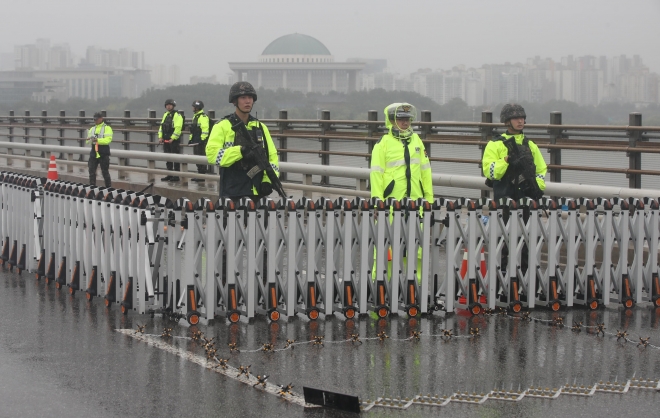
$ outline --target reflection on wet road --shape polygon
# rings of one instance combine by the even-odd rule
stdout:
[[[458,314],[445,317],[438,312],[430,318],[375,320],[368,316],[348,322],[339,317],[309,321],[305,318],[270,324],[262,318],[252,323],[227,324],[223,321],[196,329],[214,341],[218,358],[225,359],[230,367],[250,366],[252,377],[268,375],[268,383],[276,386],[293,384],[292,392],[301,393],[303,385],[356,395],[363,401],[381,398],[410,400],[422,393],[424,402],[461,392],[461,400],[472,401],[496,389],[511,393],[533,387],[542,395],[546,390],[563,390],[556,399],[524,397],[518,402],[490,399],[476,405],[452,401],[445,406],[412,405],[404,411],[376,405],[362,414],[366,416],[545,416],[654,415],[660,394],[657,390],[632,388],[625,393],[580,393],[580,385],[590,390],[599,382],[626,382],[631,379],[660,377],[660,313],[642,305],[629,312],[611,309],[594,312],[578,309],[553,314],[544,310],[532,312],[533,321],[498,314],[469,317]],[[206,358],[201,342],[191,339],[194,328],[147,316],[122,316],[117,310],[105,308],[99,300],[88,301],[44,285],[29,274],[0,273],[0,391],[4,400],[0,416],[168,416],[179,414],[209,416],[355,416],[347,413],[318,409],[309,410],[215,372],[200,364],[115,330],[144,328],[145,334],[198,358]],[[172,328],[171,337],[161,337],[165,328]],[[625,331],[628,342],[616,336]],[[639,338],[650,338],[646,348]]]

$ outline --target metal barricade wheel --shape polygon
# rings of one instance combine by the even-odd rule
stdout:
[[[377,314],[379,318],[386,318],[389,314],[389,309],[386,307],[379,307],[377,310]]]
[[[469,310],[472,315],[478,315],[483,312],[483,308],[482,308],[481,304],[477,303],[473,303],[469,305]]]
[[[522,304],[519,302],[515,302],[510,305],[510,309],[515,313],[517,313],[521,312],[522,308]]]
[[[196,312],[189,312],[187,315],[187,320],[190,325],[196,325],[199,323],[200,319],[200,317],[198,313]]]
[[[561,307],[561,306],[560,302],[556,301],[552,302],[551,301],[550,308],[551,310],[555,312],[559,311]]]
[[[319,310],[315,308],[312,308],[308,310],[307,315],[309,319],[314,320],[318,319],[320,314]]]
[[[240,313],[236,311],[234,311],[229,313],[228,318],[231,323],[235,323],[239,322],[240,318]]]
[[[278,310],[271,310],[268,314],[268,318],[273,322],[275,322],[279,320],[281,316]]]
[[[349,306],[349,307],[344,308],[343,313],[347,320],[348,319],[352,319],[355,317],[356,313],[355,309],[353,307]]]

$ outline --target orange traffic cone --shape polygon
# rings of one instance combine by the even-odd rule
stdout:
[[[464,252],[464,254],[460,270],[460,277],[464,279],[467,273],[468,267],[468,253],[467,248]]]
[[[50,160],[47,176],[47,180],[58,180],[58,175],[55,156],[51,153]]]
[[[464,252],[464,254],[461,265],[460,271],[460,275],[462,279],[464,279],[467,273],[468,265],[468,253],[467,248]],[[461,304],[465,304],[467,300],[464,295],[460,295],[458,301]]]

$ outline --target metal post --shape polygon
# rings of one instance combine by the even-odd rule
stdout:
[[[629,169],[637,170],[641,170],[641,153],[635,152],[629,152],[627,155],[629,159]],[[628,131],[629,143],[629,147],[636,147],[638,141],[642,141],[642,131]],[[641,174],[630,173],[626,175],[629,180],[629,188],[641,188]],[[629,113],[629,126],[642,126],[642,113]]]
[[[216,114],[215,110],[209,110],[208,112],[209,122],[212,123],[216,121]],[[208,165],[207,168],[207,174],[215,174],[215,166],[213,165]],[[211,131],[209,131],[209,136],[207,139],[207,144],[210,137]]]
[[[326,138],[321,138],[321,150],[326,152],[330,152],[330,141]],[[325,135],[331,131],[330,124],[328,123],[321,123],[321,134]],[[324,153],[320,155],[322,165],[330,165],[330,158],[329,154]],[[328,121],[330,120],[330,110],[322,110],[321,116],[321,120]],[[321,176],[321,184],[325,185],[329,184],[329,176]]]
[[[288,129],[288,122],[285,121],[288,119],[288,110],[279,110],[279,119],[278,126],[279,128],[278,133],[281,135]],[[280,136],[279,141],[279,146],[280,150],[287,150],[287,137]],[[287,162],[287,151],[280,151],[279,158],[280,162]],[[280,178],[282,181],[286,181],[287,174],[281,171]]]
[[[178,112],[184,120],[184,124],[182,127],[181,136],[176,140],[179,141],[179,154],[184,154],[184,148],[182,147],[183,141],[183,133],[185,130],[185,110],[178,110]],[[189,178],[185,176],[181,176],[181,186],[187,187],[189,183]],[[188,171],[188,163],[180,163],[180,169],[182,173]]]
[[[490,126],[480,126],[481,138],[481,143],[479,146],[481,152],[481,156],[483,159],[483,154],[486,146],[493,136],[493,128]],[[486,124],[493,124],[492,112],[488,111],[483,111],[481,117],[481,123]],[[491,192],[488,190],[481,190],[481,198],[490,198]],[[481,174],[483,177],[483,171],[480,163],[479,165]]]
[[[79,117],[78,122],[81,127],[78,131],[79,135],[79,144],[80,148],[85,147],[86,130],[84,126],[85,124],[85,111],[80,109],[79,113]],[[67,172],[73,172],[73,165],[69,164],[67,166]],[[85,155],[81,154],[77,157],[79,161],[84,161],[84,156]],[[68,158],[69,160],[73,160],[73,155],[69,153]]]
[[[378,129],[378,124],[367,124],[367,136],[371,138],[375,137],[379,134]],[[368,140],[364,142],[366,142],[367,148],[367,152],[369,156],[365,158],[367,159],[369,168],[371,165],[371,155],[373,151],[373,148],[375,144],[374,140]],[[372,122],[378,120],[378,112],[375,110],[369,110],[367,120]]]
[[[431,130],[431,125],[422,125],[420,129],[422,131],[420,136],[422,140],[426,140],[430,134]],[[421,117],[420,122],[432,122],[431,111],[426,110],[421,111]],[[429,157],[431,156],[431,144],[425,142],[424,144],[426,152]]]
[[[42,145],[46,145],[46,141],[45,137],[47,133],[46,125],[48,124],[47,116],[47,112],[46,110],[42,110],[42,117],[41,122],[43,127],[41,129],[41,137],[42,137],[40,141]],[[41,158],[45,158],[45,151],[44,153],[43,151],[39,154]],[[41,167],[42,168],[46,168],[47,164],[42,162]]]
[[[560,128],[552,128],[547,131],[550,135],[550,144],[557,144],[557,140],[568,138],[563,136],[563,130]],[[560,166],[561,164],[561,148],[553,148],[549,150],[550,158],[550,164]],[[550,113],[550,125],[562,125],[562,113],[556,111]],[[561,182],[561,168],[552,168],[550,171],[550,179],[552,182],[559,183]]]
[[[10,110],[9,113],[9,118],[8,137],[8,142],[13,142],[13,137],[14,129],[11,125],[15,122],[14,115],[14,110]],[[9,158],[7,158],[6,162],[7,166],[12,166],[13,164],[13,160]],[[13,149],[8,147],[7,151],[7,155],[9,155],[13,154]]]
[[[29,123],[31,123],[30,115],[30,111],[26,109],[25,113],[24,126],[24,142],[29,144],[30,140],[30,129],[28,126]],[[25,168],[31,168],[31,161],[29,160],[25,160],[24,164]],[[27,150],[25,150],[25,156],[29,156],[31,155],[31,151]]]
[[[58,142],[60,146],[64,146],[65,130],[63,127],[66,123],[65,118],[66,114],[65,110],[60,110],[59,115],[59,122],[60,128],[58,129],[59,133],[59,137]],[[62,154],[60,153],[57,158],[62,158]]]
[[[149,150],[152,153],[156,151],[157,137],[157,132],[158,122],[156,118],[156,110],[148,110],[149,123],[148,142],[151,144],[147,146]],[[155,182],[155,175],[152,173],[147,173],[147,182]],[[148,160],[147,163],[149,169],[155,169],[155,160]]]
[[[130,149],[130,127],[132,124],[130,118],[131,118],[131,114],[130,110],[124,110],[124,125],[125,129],[123,133],[123,140],[124,138],[123,149],[129,151]],[[125,165],[130,165],[129,159],[126,158]]]

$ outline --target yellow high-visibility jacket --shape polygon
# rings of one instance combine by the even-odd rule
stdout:
[[[179,113],[174,110],[171,112],[165,112],[161,121],[160,128],[158,134],[159,139],[173,140],[177,140],[180,138],[183,126],[183,119]],[[163,125],[170,114],[172,118],[173,132],[169,138],[167,136],[167,132],[163,133]]]

